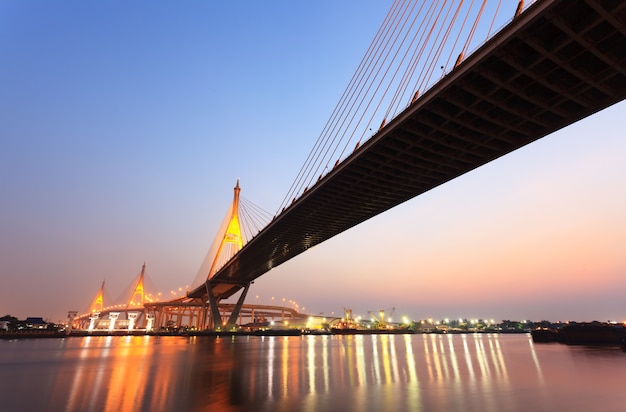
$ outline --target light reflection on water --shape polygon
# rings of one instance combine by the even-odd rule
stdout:
[[[352,411],[406,410],[411,411],[590,411],[626,411],[626,354],[615,348],[570,347],[557,344],[534,345],[528,335],[473,334],[469,335],[382,335],[212,338],[158,337],[93,337],[47,340],[0,341],[0,395],[2,411],[124,411],[211,410],[234,411],[246,410],[287,411],[297,410]]]

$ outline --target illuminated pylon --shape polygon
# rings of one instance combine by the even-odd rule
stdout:
[[[96,296],[93,300],[89,308],[89,312],[92,313],[98,313],[102,312],[103,308],[103,295],[105,282],[103,281],[100,289]]]
[[[218,268],[218,262],[222,261],[226,261],[236,254],[243,246],[243,238],[241,233],[241,229],[239,221],[239,196],[240,192],[239,181],[238,179],[234,191],[234,198],[228,224],[219,244],[219,246],[207,276],[209,280],[215,273]],[[230,245],[228,256],[223,256],[227,259],[221,259],[226,245]]]
[[[215,328],[220,328],[224,327],[229,328],[234,325],[242,306],[251,282],[241,282],[240,286],[243,290],[231,313],[231,315],[227,322],[223,323],[219,309],[219,302],[223,297],[214,293],[214,287],[225,281],[213,278],[219,269],[231,259],[243,248],[244,240],[242,234],[239,218],[239,198],[240,192],[239,181],[238,179],[234,190],[234,197],[233,202],[202,265],[198,275],[202,279],[205,284],[211,319],[209,322]]]
[[[143,308],[144,304],[144,277],[145,273],[146,263],[144,262],[141,272],[129,301],[127,305],[127,309],[138,308]]]

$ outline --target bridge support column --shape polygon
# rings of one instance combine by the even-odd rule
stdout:
[[[235,327],[237,319],[239,316],[240,311],[250,286],[250,281],[245,286],[230,316],[226,327],[229,328]]]
[[[78,312],[76,311],[69,311],[68,314],[68,325],[66,329],[66,335],[68,335],[69,336],[73,327],[74,320],[78,314]]]
[[[166,313],[165,315],[166,309],[163,307],[159,308],[158,309],[157,316],[155,322],[155,326],[158,330],[159,329],[165,326],[166,318]]]
[[[90,332],[93,331],[96,325],[96,323],[99,318],[100,313],[98,312],[94,312],[89,316],[90,322],[88,327],[88,331]]]
[[[213,291],[213,286],[216,284],[208,280],[207,280],[205,284],[207,292],[209,306],[211,313],[212,326],[208,327],[215,329],[224,327],[228,329],[235,327],[238,318],[246,296],[250,286],[251,282],[242,283],[236,282],[237,285],[243,288],[243,290],[230,314],[227,322],[222,321],[226,314],[226,309],[224,309],[224,314],[220,313],[219,302]]]
[[[209,280],[206,281],[206,286],[208,298],[208,301],[211,312],[212,328],[214,329],[223,327],[221,315],[219,311],[218,302],[214,295],[212,290],[212,286]]]
[[[128,312],[127,314],[128,322],[129,320],[128,329],[129,333],[133,331],[135,328],[138,319],[140,314],[140,312]]]
[[[155,314],[153,313],[147,313],[146,316],[146,332],[152,331],[155,318]]]
[[[110,312],[109,315],[110,323],[109,327],[109,331],[113,331],[115,328],[116,321],[118,320],[120,313],[121,312]]]
[[[206,329],[208,328],[207,321],[207,308],[205,304],[205,302],[202,298],[201,302],[201,306],[202,305],[200,309],[198,321],[197,320],[196,328],[200,330],[202,329]]]

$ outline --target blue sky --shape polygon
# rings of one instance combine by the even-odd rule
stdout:
[[[391,1],[249,2],[150,2],[8,1],[0,3],[0,194],[2,209],[0,223],[0,312],[21,316],[42,316],[61,320],[68,310],[85,310],[104,279],[113,299],[132,283],[145,260],[149,277],[157,289],[165,291],[191,284],[229,205],[236,180],[241,179],[242,196],[272,213],[276,211],[388,10]],[[626,317],[623,304],[626,232],[626,147],[621,130],[626,109],[623,102],[413,200],[319,246],[259,279],[248,296],[259,301],[292,299],[313,312],[340,312],[344,306],[362,312],[394,307],[413,318],[473,316],[480,317],[606,320]]]

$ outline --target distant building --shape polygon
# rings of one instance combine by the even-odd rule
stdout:
[[[44,321],[41,317],[27,317],[25,321],[23,322],[26,324],[26,328],[37,329],[46,329],[48,325],[48,322]]]

